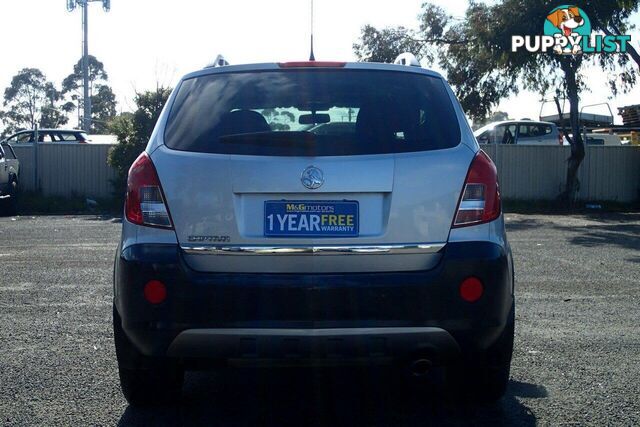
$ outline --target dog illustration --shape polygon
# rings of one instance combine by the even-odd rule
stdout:
[[[547,16],[547,18],[553,25],[561,31],[561,34],[555,34],[556,39],[563,37],[575,36],[580,35],[573,31],[584,24],[585,20],[580,14],[578,7],[574,6],[563,9],[558,9]],[[563,52],[561,45],[556,44],[554,51],[559,54],[565,53],[566,54],[571,53],[575,54],[581,52],[581,48],[580,45],[576,44],[571,47],[568,43]]]

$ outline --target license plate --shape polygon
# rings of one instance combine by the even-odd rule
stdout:
[[[269,237],[357,237],[359,233],[359,203],[355,201],[265,201],[264,236]]]

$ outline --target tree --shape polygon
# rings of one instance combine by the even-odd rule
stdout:
[[[439,61],[467,113],[475,120],[483,120],[503,97],[516,94],[523,89],[535,91],[544,96],[550,92],[557,97],[567,97],[570,106],[569,121],[573,137],[567,138],[571,144],[571,155],[568,161],[566,187],[560,198],[571,201],[578,189],[577,172],[585,153],[579,125],[579,94],[586,88],[583,78],[584,64],[596,65],[612,74],[609,83],[614,94],[619,90],[628,91],[636,82],[637,70],[629,66],[629,57],[636,59],[637,53],[631,48],[628,55],[620,54],[559,55],[552,53],[533,54],[523,50],[511,52],[511,36],[516,35],[539,35],[548,12],[557,6],[556,2],[544,0],[501,0],[490,5],[471,2],[464,18],[457,22],[436,6],[425,4],[419,19],[421,28],[417,33],[405,32],[410,41],[392,39],[386,40],[396,46],[414,42],[423,43],[417,51],[424,55],[425,49],[435,50]],[[587,1],[581,5],[588,15],[595,17],[594,26],[596,30],[620,33],[629,27],[628,20],[632,13],[638,10],[638,1],[626,0]],[[372,52],[370,46],[360,47],[356,44],[356,54]],[[371,30],[364,27],[361,38],[363,44]],[[518,11],[518,19],[512,19],[514,9]]]
[[[110,150],[107,162],[116,170],[117,177],[113,182],[115,194],[121,196],[125,194],[128,170],[137,157],[144,151],[157,121],[172,90],[171,88],[157,87],[155,91],[147,91],[136,94],[135,101],[138,109],[133,113],[125,113],[114,118],[110,126],[110,131],[117,136],[118,144]]]
[[[92,116],[94,119],[92,122],[92,132],[97,134],[108,133],[109,129],[109,123],[117,114],[116,108],[117,106],[116,97],[111,88],[105,84],[100,84],[95,86],[95,94],[91,96],[92,104]]]
[[[487,124],[495,122],[502,121],[510,120],[508,113],[501,111],[495,111],[488,116],[486,120],[478,121],[474,121],[473,125],[473,129],[475,130],[480,128]]]
[[[5,128],[3,133],[8,134],[24,128],[33,129],[37,123],[41,127],[57,127],[68,123],[67,113],[73,110],[73,105],[68,103],[62,103],[62,93],[56,89],[53,83],[47,81],[45,75],[37,68],[25,68],[12,78],[10,86],[5,89],[3,105],[6,109],[1,116]]]
[[[272,130],[277,131],[287,131],[291,129],[290,123],[295,121],[295,117],[291,112],[284,110],[280,111],[273,108],[263,109],[262,113],[267,121]]]
[[[387,28],[380,30],[367,24],[362,30],[361,38],[359,42],[353,44],[353,48],[356,55],[359,60],[369,62],[393,63],[398,55],[405,52],[411,52],[418,54],[421,50],[424,44],[415,39],[415,33],[403,27],[391,28]]]
[[[114,93],[108,84],[108,76],[103,63],[98,60],[95,56],[89,55],[88,59],[89,79],[89,93],[92,103],[92,122],[91,133],[104,133],[108,131],[108,122],[115,117],[117,104]],[[66,77],[62,83],[62,94],[69,97],[73,103],[77,106],[79,117],[79,127],[82,127],[82,118],[80,114],[84,107],[83,90],[83,63],[82,58],[73,66],[73,73]]]

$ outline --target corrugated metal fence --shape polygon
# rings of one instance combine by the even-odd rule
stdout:
[[[502,195],[504,199],[519,200],[553,200],[561,193],[565,186],[567,161],[570,155],[570,147],[566,146],[483,145],[482,147],[494,161],[498,169]],[[640,146],[587,146],[586,155],[579,171],[580,189],[578,199],[585,200],[632,202],[640,199]]]
[[[482,147],[496,164],[499,172],[503,198],[525,200],[554,200],[563,189],[566,176],[566,161],[570,154],[570,147],[552,146],[486,145]],[[40,144],[38,150],[39,183],[43,194],[69,196],[73,194],[97,198],[110,196],[112,192],[110,180],[115,177],[115,172],[106,162],[108,151],[114,145],[106,144]],[[581,186],[579,198],[585,200],[631,202],[639,199],[640,185],[640,146],[591,146],[586,148],[586,157],[579,171]],[[33,146],[15,146],[15,150],[21,164],[21,188],[34,191]]]
[[[115,172],[107,163],[107,156],[112,144],[45,144],[38,144],[38,176],[39,186],[43,194],[66,196],[76,195],[97,198],[111,197],[113,189],[110,181],[116,177]],[[36,189],[34,178],[34,159],[33,144],[13,147],[20,162],[20,186],[23,190],[32,191]]]

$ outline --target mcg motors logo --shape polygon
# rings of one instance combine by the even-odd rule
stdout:
[[[543,30],[544,35],[527,36],[517,35],[512,36],[512,52],[516,52],[522,49],[535,53],[552,51],[557,54],[564,55],[576,55],[586,53],[626,53],[628,44],[631,39],[631,35],[604,35],[593,33],[590,19],[582,9],[576,6],[562,5],[552,10],[546,17]]]

